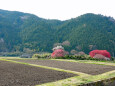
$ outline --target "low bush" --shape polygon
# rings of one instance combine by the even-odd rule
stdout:
[[[96,54],[93,58],[95,58],[101,60],[110,60],[110,58],[108,58],[100,54]]]
[[[57,57],[54,59],[69,59],[82,60],[94,60],[94,58],[89,57],[91,56],[81,55],[66,55],[63,57]]]
[[[49,53],[44,53],[40,54],[35,54],[31,57],[34,58],[43,58],[44,59],[52,57],[51,56],[51,54]]]
[[[81,60],[90,60],[103,61],[102,59],[93,58],[88,55],[84,54],[86,55],[66,55],[63,57],[58,57],[52,58],[55,59],[68,59]],[[31,57],[34,58],[39,58],[42,59],[40,58],[45,59],[52,59],[51,53],[46,53],[42,54],[35,54]],[[114,60],[113,56],[110,60],[111,61],[113,61]]]
[[[68,59],[81,60],[90,60],[103,61],[104,59],[93,58],[88,55],[66,55],[63,57],[57,57],[53,59]],[[113,58],[111,59],[109,60],[112,61],[115,59]]]
[[[115,57],[111,57],[110,60],[113,61],[115,60]]]

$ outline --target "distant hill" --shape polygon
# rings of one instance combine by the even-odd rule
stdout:
[[[88,13],[72,19],[64,21],[56,20],[49,20],[38,17],[36,15],[25,13],[13,11],[0,10],[0,52],[13,51],[23,51],[25,47],[26,48],[30,49],[30,50],[51,52],[54,44],[62,44],[68,42],[71,44],[66,46],[66,43],[64,46],[67,51],[71,51],[73,49],[79,51],[85,51],[83,52],[88,53],[93,49],[105,49],[112,53],[114,53],[115,51],[115,20],[111,17],[107,17],[102,15],[98,15],[90,13]]]

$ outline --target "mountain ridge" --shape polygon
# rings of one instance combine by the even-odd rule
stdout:
[[[22,51],[25,49],[23,48],[28,48],[31,50],[35,50],[52,52],[51,49],[52,49],[54,44],[57,43],[62,43],[65,41],[69,41],[71,45],[67,46],[63,46],[65,47],[65,50],[70,51],[74,49],[74,50],[79,51],[83,51],[86,53],[87,53],[92,50],[90,49],[89,48],[90,45],[96,46],[96,49],[105,49],[112,53],[115,51],[115,45],[114,47],[115,41],[115,21],[112,17],[108,17],[98,14],[89,13],[82,15],[78,17],[63,21],[57,20],[45,19],[38,17],[35,15],[21,12],[13,11],[0,10],[0,40],[4,40],[4,44],[2,41],[2,43],[0,42],[1,45],[4,45],[4,47],[1,47],[0,45],[0,51],[3,52]],[[78,46],[82,48],[81,49],[77,49],[76,47]]]

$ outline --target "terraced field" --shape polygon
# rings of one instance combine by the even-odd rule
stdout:
[[[96,75],[104,73],[110,71],[115,70],[115,66],[109,66],[103,65],[89,64],[83,63],[71,62],[63,61],[49,60],[13,60],[15,61],[27,63],[33,64],[46,66],[51,67],[63,69],[68,70],[72,70],[73,71],[85,73],[93,75]]]
[[[14,63],[6,61],[0,61],[0,86],[33,86],[37,84],[41,84],[54,81],[67,78],[70,77],[76,76],[75,74],[69,73],[58,71],[47,69],[42,68],[38,67],[31,66],[27,65]]]
[[[97,63],[92,61],[92,62],[85,61],[83,62],[84,61],[62,60],[47,60],[29,59],[15,59],[3,58],[1,59],[0,60],[0,73],[1,71],[0,80],[0,86],[33,86],[37,85],[38,86],[76,86],[80,85],[87,86],[92,86],[92,82],[93,84],[93,86],[97,86],[96,85],[99,81],[103,81],[101,83],[101,85],[105,86],[115,86],[115,63],[103,62],[97,62]],[[106,85],[105,84],[105,82],[107,82]],[[96,84],[93,83],[96,82]]]

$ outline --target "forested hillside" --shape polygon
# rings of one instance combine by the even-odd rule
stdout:
[[[64,21],[56,20],[49,20],[38,17],[32,14],[25,13],[13,11],[10,11],[0,10],[0,52],[10,52],[19,51],[23,52],[25,48],[26,49],[29,49],[33,51],[40,51],[51,52],[53,47],[54,46],[58,45],[62,45],[64,46],[66,50],[70,52],[71,50],[82,51],[86,53],[94,49],[105,49],[112,53],[114,53],[115,51],[115,20],[111,17],[107,17],[102,15],[98,15],[90,13],[82,15],[78,17],[68,20]]]

